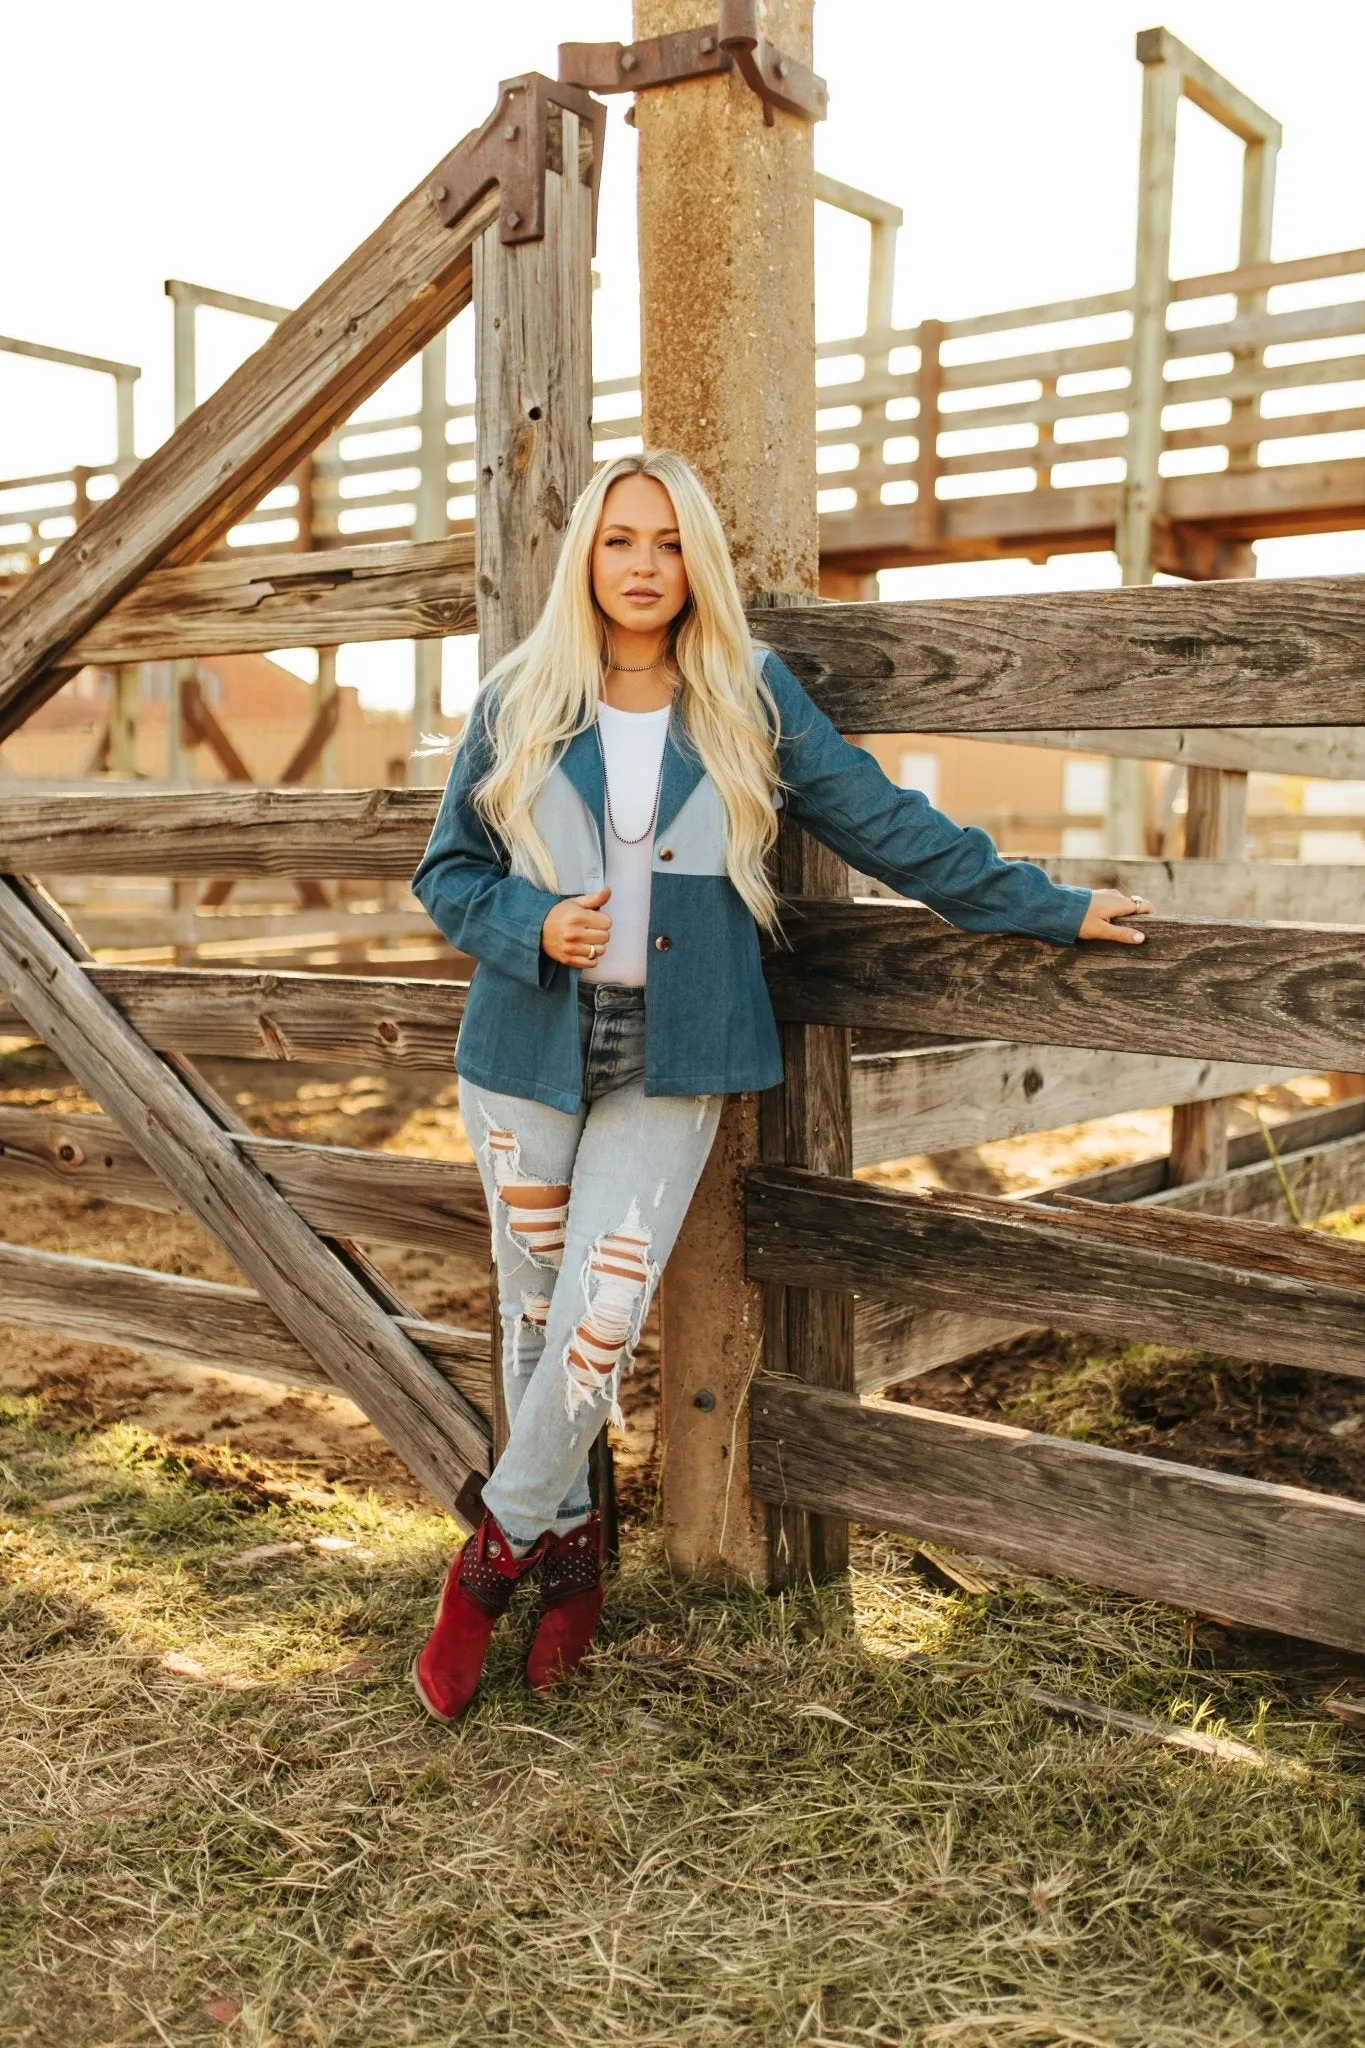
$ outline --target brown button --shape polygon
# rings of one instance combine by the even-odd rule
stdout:
[[[671,949],[671,938],[661,933],[655,940],[655,949],[661,952],[665,952]]]
[[[672,860],[674,856],[672,847],[662,847],[658,849],[658,856],[661,861],[668,862]]]

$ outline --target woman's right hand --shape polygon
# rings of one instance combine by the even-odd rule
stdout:
[[[605,948],[611,931],[611,919],[600,909],[610,898],[611,889],[605,888],[577,898],[562,899],[547,915],[541,929],[541,948],[552,959],[567,966],[582,968],[594,964]]]

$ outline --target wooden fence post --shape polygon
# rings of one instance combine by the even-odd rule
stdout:
[[[592,473],[591,266],[593,234],[591,128],[573,113],[551,105],[543,240],[505,245],[495,221],[474,247],[474,296],[476,324],[476,597],[480,667],[482,674],[529,633],[545,603],[569,511]],[[501,1327],[496,1267],[489,1269],[493,1355],[493,1458],[506,1442],[507,1421],[501,1386]],[[607,1491],[605,1437],[597,1466],[599,1492]]]
[[[815,595],[818,573],[814,460],[813,159],[811,126],[781,112],[765,127],[762,107],[738,74],[663,85],[638,97],[643,422],[646,444],[676,447],[695,463],[721,511],[745,600],[800,601]],[[663,1285],[663,1515],[666,1550],[675,1569],[700,1573],[727,1568],[766,1584],[776,1576],[767,1512],[749,1493],[748,1387],[766,1357],[762,1290],[745,1279],[741,1208],[743,1176],[760,1155],[760,1111],[754,1097],[727,1101],[716,1143]],[[789,1033],[792,1081],[786,1100],[765,1106],[763,1121],[788,1158],[806,1160],[804,1052],[827,1034]],[[714,22],[714,0],[635,0],[637,39]],[[809,63],[812,0],[768,0],[762,30],[786,55]],[[793,1523],[786,1550],[790,1562],[807,1555]],[[787,1370],[802,1370],[802,1347],[788,1348]]]

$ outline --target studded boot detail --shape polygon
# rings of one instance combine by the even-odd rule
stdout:
[[[551,1538],[543,1536],[530,1553],[519,1559],[492,1515],[488,1512],[451,1564],[439,1602],[432,1632],[412,1667],[412,1680],[419,1700],[431,1717],[451,1723],[463,1713],[477,1689],[492,1632],[499,1617],[505,1612],[519,1583],[541,1562]]]
[[[585,1524],[559,1537],[550,1534],[541,1567],[539,1621],[527,1660],[527,1678],[532,1688],[543,1692],[578,1670],[594,1640],[604,1596],[601,1580],[601,1532],[599,1516],[595,1511]]]

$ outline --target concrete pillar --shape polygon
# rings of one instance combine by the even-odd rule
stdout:
[[[818,581],[815,456],[813,144],[811,124],[779,112],[767,128],[758,98],[736,73],[648,90],[637,97],[643,412],[645,443],[675,447],[696,465],[721,511],[745,599],[813,597]],[[747,1494],[747,1389],[763,1348],[762,1290],[744,1280],[739,1195],[742,1172],[758,1155],[758,1104],[752,1096],[728,1101],[716,1146],[663,1286],[664,1531],[670,1562],[685,1572],[730,1568],[764,1583],[769,1577],[767,1514]],[[715,0],[634,0],[634,35],[641,38],[715,22]],[[812,0],[766,0],[762,30],[786,55],[810,63]]]

